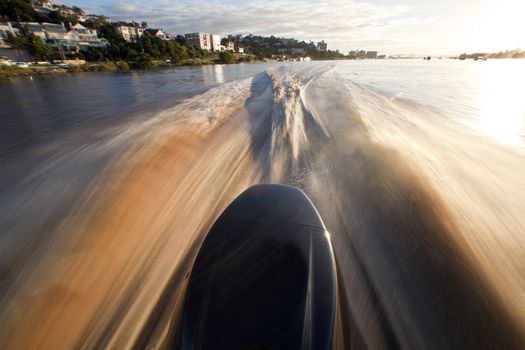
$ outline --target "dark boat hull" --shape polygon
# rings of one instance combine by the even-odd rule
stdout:
[[[302,191],[289,186],[275,185],[258,185],[247,190],[236,199],[216,221],[206,238],[199,252],[190,276],[175,348],[184,349],[327,349],[331,347],[335,315],[337,287],[335,261],[329,236],[314,206]]]

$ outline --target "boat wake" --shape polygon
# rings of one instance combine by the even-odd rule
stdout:
[[[50,347],[55,348],[159,348],[163,345],[188,272],[203,237],[222,210],[248,186],[258,183],[282,183],[300,187],[312,198],[332,236],[338,266],[340,312],[334,346],[338,348],[486,348],[489,343],[501,348],[521,348],[524,343],[525,308],[523,298],[525,287],[523,257],[523,219],[518,211],[525,207],[522,175],[512,170],[515,163],[523,164],[523,156],[474,134],[429,109],[409,101],[396,99],[340,76],[336,68],[317,65],[275,67],[250,78],[223,84],[161,113],[147,121],[135,122],[106,136],[104,145],[119,150],[111,168],[84,192],[83,198],[45,238],[33,240],[33,247],[21,258],[8,264],[10,272],[16,271],[16,277],[9,280],[0,296],[0,344],[6,348]],[[507,195],[513,189],[518,199],[511,200]],[[481,168],[495,163],[499,170]],[[44,193],[35,202],[48,200]],[[504,212],[494,213],[495,205]],[[74,159],[64,160],[70,167]],[[496,182],[500,175],[506,183]]]

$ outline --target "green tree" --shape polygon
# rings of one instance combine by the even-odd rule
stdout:
[[[221,52],[220,54],[219,52],[219,57],[222,62],[230,64],[235,62],[236,61],[235,57],[232,53],[228,52]]]
[[[146,53],[141,53],[137,56],[135,64],[136,69],[137,68],[150,68],[154,66],[153,61],[150,55]]]
[[[52,51],[42,40],[42,39],[33,33],[28,31],[26,28],[22,28],[21,32],[19,36],[14,36],[10,33],[8,33],[7,43],[16,49],[23,49],[27,50],[29,54],[33,57],[35,61],[42,61],[47,60]]]
[[[0,0],[0,16],[5,17],[11,20],[16,21],[35,21],[39,17],[37,13],[33,8],[31,2],[28,0]]]

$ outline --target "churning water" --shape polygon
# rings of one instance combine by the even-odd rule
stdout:
[[[525,109],[521,87],[525,77],[524,60],[473,62],[439,61],[391,61],[327,62],[219,66],[125,74],[96,74],[7,82],[0,85],[0,159],[2,170],[0,189],[0,344],[7,348],[160,347],[168,333],[170,318],[191,263],[207,230],[226,205],[249,185],[264,182],[292,184],[303,189],[312,199],[332,236],[339,269],[341,320],[335,346],[379,348],[394,344],[407,348],[436,348],[523,347],[525,334]]]

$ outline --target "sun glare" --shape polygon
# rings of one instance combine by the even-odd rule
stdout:
[[[468,52],[492,52],[518,48],[525,49],[525,29],[522,24],[525,18],[525,1],[521,0],[504,0],[502,1],[491,1],[490,3],[480,6],[476,14],[474,14],[465,21],[464,32],[464,44]]]
[[[508,145],[517,146],[523,142],[522,136],[523,132],[525,116],[525,106],[522,99],[523,93],[523,82],[517,77],[525,77],[525,65],[518,60],[517,62],[489,61],[482,64],[485,65],[479,73],[479,81],[480,93],[478,97],[479,118],[475,126],[477,130]]]

